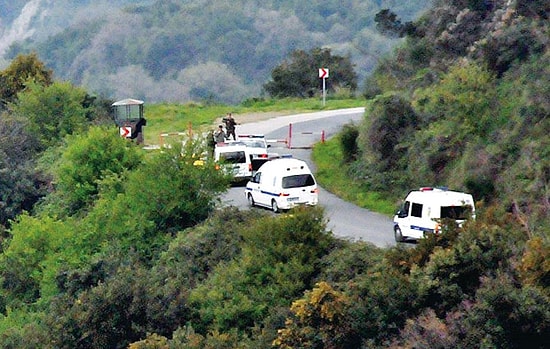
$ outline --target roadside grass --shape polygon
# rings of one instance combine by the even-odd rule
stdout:
[[[324,107],[318,98],[304,99],[291,98],[283,99],[266,99],[256,98],[245,101],[238,105],[204,104],[199,103],[177,104],[160,103],[160,104],[145,105],[144,117],[148,120],[143,132],[146,144],[158,144],[161,133],[189,132],[191,130],[201,132],[213,125],[228,112],[239,114],[270,112],[277,112],[283,115],[290,115],[296,113],[311,112],[344,108],[363,107],[367,102],[363,99],[327,99]]]
[[[341,149],[338,137],[334,137],[322,143],[319,143],[314,146],[312,153],[312,159],[315,163],[316,169],[316,178],[322,187],[341,198],[358,206],[368,209],[372,211],[391,216],[395,213],[397,198],[384,197],[385,194],[370,191],[365,184],[360,181],[352,179],[348,174],[348,166],[344,163]]]

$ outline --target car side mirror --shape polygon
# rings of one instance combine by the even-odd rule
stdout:
[[[407,217],[407,212],[400,209],[399,209],[396,214],[399,218],[403,218]]]

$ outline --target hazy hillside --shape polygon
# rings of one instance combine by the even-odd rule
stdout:
[[[362,83],[379,58],[390,51],[398,41],[381,36],[374,27],[374,17],[382,8],[391,8],[404,20],[416,19],[430,3],[425,1],[321,1],[252,1],[248,0],[222,1],[131,1],[57,1],[33,0],[29,1],[0,2],[3,9],[0,25],[0,51],[5,64],[18,53],[36,50],[43,61],[54,70],[57,78],[71,81],[98,93],[116,98],[132,96],[150,101],[165,101],[212,100],[232,103],[260,93],[262,85],[269,79],[271,70],[294,50],[328,46],[336,54],[351,57]]]
[[[118,136],[115,126],[99,126],[111,103],[91,98],[86,91],[67,82],[54,81],[33,54],[16,58],[12,69],[0,72],[0,91],[12,101],[0,117],[0,223],[0,312],[0,348],[34,349],[73,348],[85,349],[336,348],[378,349],[427,348],[457,349],[470,348],[547,349],[550,330],[550,96],[549,4],[548,0],[434,0],[433,9],[413,23],[401,22],[389,11],[377,18],[387,33],[407,36],[402,45],[374,71],[365,91],[367,110],[363,123],[345,126],[343,134],[315,148],[315,152],[340,140],[341,150],[330,157],[336,173],[348,175],[344,184],[363,196],[388,196],[425,185],[446,185],[471,192],[476,200],[476,217],[459,227],[444,219],[440,234],[431,234],[414,245],[379,248],[364,241],[339,240],[330,230],[322,207],[305,207],[275,216],[268,211],[219,206],[219,195],[227,189],[230,180],[207,158],[204,166],[196,166],[197,155],[204,151],[197,141],[150,152]],[[243,6],[237,10],[226,5],[224,20],[210,16],[208,26],[191,13],[213,11],[214,5],[196,8],[165,3],[157,8],[135,7],[130,12],[111,14],[105,21],[59,33],[58,51],[50,50],[50,64],[65,65],[63,70],[92,81],[88,66],[98,70],[103,58],[109,58],[111,73],[123,80],[124,72],[148,70],[151,78],[138,80],[143,89],[169,85],[163,79],[189,73],[178,65],[205,63],[205,68],[194,70],[198,81],[213,73],[227,47],[206,48],[230,32],[229,17],[241,27],[262,29],[261,33],[254,31],[232,33],[241,40],[234,53],[255,37],[266,41],[244,50],[251,56],[236,72],[262,66],[255,55],[264,52],[266,63],[270,45],[288,43],[303,36],[287,34],[273,23],[277,20],[321,33],[321,23],[300,24],[273,0],[269,13]],[[198,118],[191,105],[163,105],[183,116]],[[337,7],[323,18],[336,18],[323,31],[338,25]],[[133,56],[111,45],[120,39]],[[209,52],[212,62],[199,61],[199,52]],[[76,63],[62,63],[61,58],[72,55]],[[56,46],[53,37],[40,47]],[[175,55],[171,43],[182,43]],[[295,2],[293,13],[305,11]],[[265,13],[260,21],[250,14]],[[134,23],[140,29],[124,32]],[[176,26],[186,27],[178,37]],[[217,28],[206,33],[201,27]]]

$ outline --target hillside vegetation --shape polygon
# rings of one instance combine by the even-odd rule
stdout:
[[[225,103],[238,103],[244,99],[260,95],[262,86],[269,79],[270,71],[294,50],[310,50],[316,47],[330,48],[336,55],[350,56],[362,81],[373,68],[378,58],[391,50],[398,40],[383,37],[375,29],[374,16],[384,7],[392,7],[402,18],[415,19],[426,7],[426,1],[354,1],[350,0],[300,1],[294,0],[260,1],[240,0],[230,1],[132,1],[100,2],[78,1],[56,1],[34,0],[38,13],[33,16],[42,20],[39,27],[21,28],[29,31],[29,39],[14,42],[6,52],[6,59],[14,59],[17,54],[36,51],[45,64],[55,71],[56,77],[86,88],[92,93],[116,99],[137,98],[151,103],[162,102],[182,103],[207,100]],[[319,66],[309,73],[316,78]],[[41,10],[50,16],[39,16]],[[17,6],[10,3],[8,9]],[[52,33],[47,38],[44,33]]]
[[[377,17],[381,31],[406,38],[404,44],[378,66],[363,94],[369,98],[364,123],[346,126],[337,141],[341,158],[332,160],[367,192],[398,197],[414,186],[441,184],[470,191],[478,199],[476,217],[459,228],[448,224],[442,232],[414,244],[382,249],[367,243],[337,239],[327,228],[327,220],[321,207],[304,207],[276,216],[261,210],[243,210],[218,205],[218,196],[230,183],[209,159],[201,167],[193,164],[204,149],[198,141],[150,153],[119,137],[107,114],[110,103],[68,83],[57,81],[35,55],[19,56],[0,75],[4,87],[16,88],[0,117],[0,216],[3,229],[0,259],[0,348],[166,348],[331,348],[547,348],[550,329],[550,194],[549,93],[548,6],[546,1],[436,1],[426,16],[407,24],[388,11]]]

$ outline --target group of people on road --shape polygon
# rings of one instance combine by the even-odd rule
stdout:
[[[236,135],[235,130],[237,123],[233,117],[231,113],[227,113],[225,117],[221,118],[223,123],[218,126],[217,130],[212,130],[209,134],[209,145],[212,152],[217,144],[223,143],[227,140],[231,138],[236,141]],[[223,129],[225,124],[225,130]]]
[[[222,119],[223,125],[221,124],[219,125],[217,130],[213,132],[214,143],[223,143],[227,139],[233,138],[233,140],[236,140],[235,130],[237,123],[233,117],[231,113],[227,113],[225,117]],[[224,124],[225,126],[225,132],[224,130]]]

